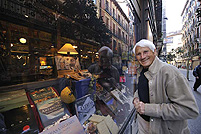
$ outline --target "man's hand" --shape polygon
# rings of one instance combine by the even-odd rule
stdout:
[[[139,114],[144,114],[145,112],[145,106],[143,102],[138,100],[140,99],[138,98],[134,98],[133,102],[135,109],[136,107],[137,112],[141,113]]]
[[[198,75],[196,78],[197,79],[199,79]]]

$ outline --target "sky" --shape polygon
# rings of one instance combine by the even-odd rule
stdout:
[[[182,18],[181,14],[184,8],[185,4],[187,0],[163,0],[163,3],[165,3],[166,9],[166,16],[168,19],[166,22],[166,33],[173,32],[179,30],[183,29],[182,28]],[[126,3],[123,3],[121,2],[125,0],[117,0],[120,5],[126,14],[127,10],[126,5]]]
[[[187,0],[166,0],[166,16],[168,19],[166,22],[166,33],[173,32],[179,30],[183,29],[182,28],[182,19],[181,14],[184,8],[184,6]]]

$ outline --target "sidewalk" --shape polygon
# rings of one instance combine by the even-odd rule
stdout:
[[[189,80],[190,78],[189,84],[195,97],[196,101],[200,111],[201,113],[201,86],[196,90],[198,91],[193,91],[193,86],[195,81],[195,77],[193,75],[193,70],[189,70]],[[199,115],[196,119],[192,119],[188,120],[188,126],[190,130],[190,133],[193,134],[200,134],[201,130],[200,123],[201,125],[201,116]],[[185,69],[179,69],[186,77],[187,70]]]

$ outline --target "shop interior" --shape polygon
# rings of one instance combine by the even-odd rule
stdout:
[[[57,133],[61,132],[64,133],[69,131],[72,133],[92,133],[97,134],[110,133],[114,134],[131,131],[131,124],[133,119],[134,109],[132,102],[133,98],[133,88],[131,89],[125,86],[123,82],[120,83],[120,88],[112,87],[110,91],[103,88],[98,81],[98,76],[88,72],[87,68],[91,65],[97,63],[99,58],[98,53],[98,47],[92,46],[85,43],[81,43],[73,42],[61,37],[61,48],[55,46],[52,42],[53,35],[49,33],[12,24],[9,30],[1,30],[1,46],[0,48],[2,53],[0,61],[1,70],[0,74],[1,78],[0,95],[0,109],[3,132],[18,133],[30,133],[34,134],[39,133],[43,134],[48,133]],[[9,39],[5,39],[4,36],[9,37]]]

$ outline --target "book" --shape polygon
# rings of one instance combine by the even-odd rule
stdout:
[[[53,87],[45,87],[47,88],[42,88],[38,90],[37,89],[32,92],[29,93],[29,94],[31,98],[34,102],[36,104],[43,101],[57,97],[58,97],[57,93],[54,91]]]
[[[78,116],[78,118],[81,124],[82,124],[87,120],[88,120],[89,117],[93,114],[94,114],[96,110],[94,101],[93,100],[93,95],[91,94],[87,94],[89,95],[84,96],[81,98],[77,100],[76,101],[76,105]]]
[[[117,101],[121,103],[121,104],[128,103],[128,101],[125,95],[118,90],[119,89],[115,89],[111,91],[112,96],[116,97],[114,98],[118,100]]]
[[[40,134],[86,134],[76,115],[75,115],[71,117],[66,120],[61,122],[58,124],[57,124],[46,130],[41,132]]]
[[[49,99],[45,101],[40,102],[36,104],[37,109],[41,119],[41,121],[44,127],[48,127],[46,126],[51,125],[55,123],[55,122],[61,118],[66,114],[70,115],[70,113],[63,103],[62,102],[60,98],[61,97],[57,97],[55,98]]]

